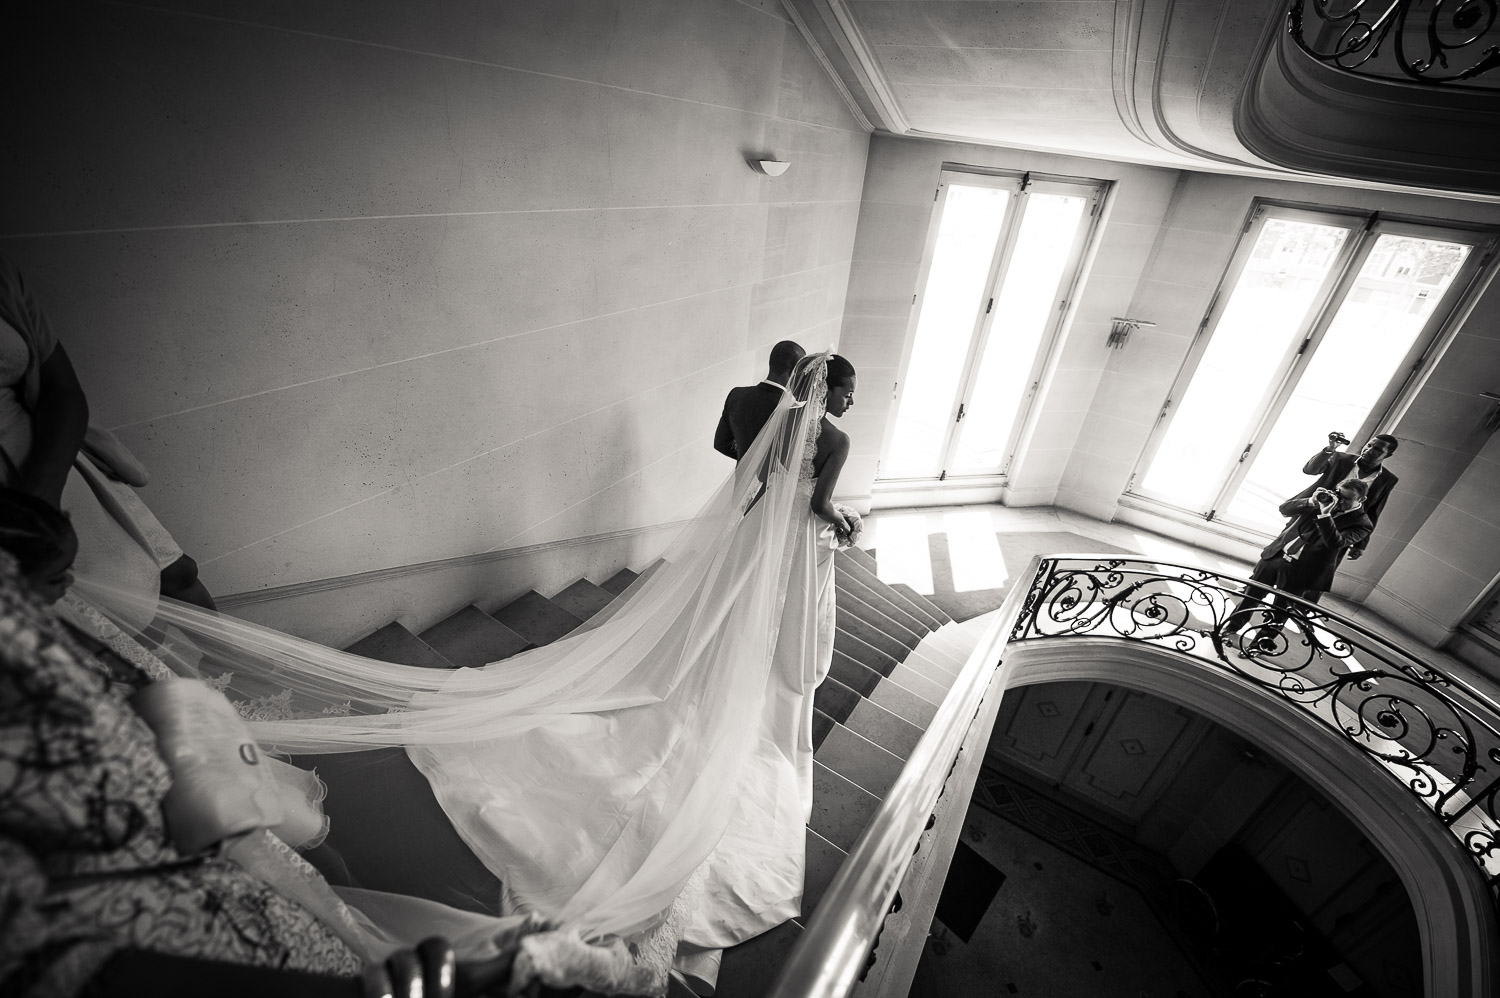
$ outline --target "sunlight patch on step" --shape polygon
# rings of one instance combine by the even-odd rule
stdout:
[[[959,593],[976,590],[1001,588],[1006,584],[1009,574],[989,511],[982,509],[968,509],[945,512],[942,517],[942,528],[947,535],[953,590]]]
[[[931,562],[928,549],[929,517],[922,513],[881,516],[877,540],[878,579],[888,584],[904,583],[922,595],[931,595],[934,590]]]

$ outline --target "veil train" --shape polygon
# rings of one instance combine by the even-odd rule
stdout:
[[[811,696],[831,657],[833,532],[809,512],[811,468],[826,398],[827,353],[805,357],[769,421],[736,469],[681,529],[657,570],[635,581],[605,622],[481,668],[446,671],[391,664],[344,653],[259,626],[164,599],[154,610],[170,638],[153,649],[172,672],[223,689],[265,751],[296,757],[404,748],[464,842],[503,886],[503,897],[479,899],[501,916],[477,914],[398,894],[339,888],[368,950],[444,930],[463,955],[485,955],[498,931],[514,931],[530,913],[547,917],[559,946],[599,940],[629,989],[664,989],[664,967],[641,968],[655,954],[729,946],[797,914],[802,890],[803,826],[810,806]],[[76,591],[128,633],[142,601],[80,578]],[[555,956],[543,934],[527,939],[539,968]],[[390,800],[391,822],[400,823],[402,801]]]

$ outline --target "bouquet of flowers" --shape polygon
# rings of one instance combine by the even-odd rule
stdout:
[[[862,533],[863,527],[862,518],[858,512],[847,505],[835,503],[834,508],[850,525],[850,530],[848,534],[840,532],[837,539],[837,545],[840,549],[855,546]]]

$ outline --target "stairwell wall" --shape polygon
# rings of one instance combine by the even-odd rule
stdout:
[[[11,107],[0,244],[32,281],[87,390],[95,422],[114,428],[155,473],[143,496],[200,565],[208,587],[221,596],[664,524],[690,512],[729,469],[710,443],[725,391],[759,377],[769,345],[786,336],[818,348],[838,339],[869,138],[777,3],[733,0],[414,6],[389,0],[308,4],[168,1],[148,8],[122,4],[40,4],[26,14],[26,45],[7,61]],[[340,594],[341,628],[383,623],[393,609],[418,626],[467,601],[570,580],[508,577],[501,561],[492,569],[428,574],[363,607],[355,588]],[[318,629],[327,599],[310,615],[280,601],[257,604],[253,617]],[[563,560],[599,580],[621,566],[619,543]],[[747,156],[793,163],[777,180],[750,171]]]

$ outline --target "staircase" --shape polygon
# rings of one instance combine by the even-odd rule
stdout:
[[[836,554],[837,627],[831,672],[814,697],[814,804],[807,830],[806,880],[801,916],[725,953],[717,993],[725,998],[750,998],[767,992],[809,915],[901,770],[961,668],[973,642],[944,627],[952,618],[912,589],[879,581],[873,558],[856,548]],[[331,820],[330,851],[338,856],[334,881],[426,897],[469,910],[498,913],[501,885],[456,835],[424,779],[400,748],[370,752],[302,758],[297,763],[316,767],[330,789],[324,805]],[[475,667],[554,641],[590,621],[594,626],[613,612],[618,597],[638,576],[624,569],[599,586],[581,579],[548,598],[532,590],[491,611],[472,604],[417,634],[393,621],[346,649],[370,658],[429,668]],[[382,835],[366,837],[359,830],[379,826]]]

